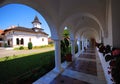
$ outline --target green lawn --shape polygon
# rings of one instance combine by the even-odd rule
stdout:
[[[0,58],[0,84],[2,83],[2,84],[6,82],[11,83],[12,80],[12,84],[18,84],[22,83],[26,81],[32,82],[34,81],[49,71],[54,68],[54,51],[48,51],[50,52],[40,53],[28,55],[24,55],[19,57],[20,56],[13,56],[9,58],[10,57]],[[3,61],[4,60],[6,61]]]

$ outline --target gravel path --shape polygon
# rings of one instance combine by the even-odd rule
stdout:
[[[0,49],[0,58],[8,56],[18,55],[23,54],[28,54],[37,53],[49,51],[54,50],[54,47],[49,47],[45,48],[38,49],[26,50],[8,50]]]

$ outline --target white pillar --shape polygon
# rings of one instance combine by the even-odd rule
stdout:
[[[71,40],[71,49],[72,57],[72,61],[74,61],[75,57],[75,41],[73,40]]]
[[[54,70],[60,73],[62,71],[61,64],[61,56],[60,52],[61,54],[60,44],[60,40],[54,40],[55,48],[55,69]]]
[[[78,46],[78,54],[80,54],[81,50],[81,45],[80,40],[77,40]]]
[[[85,39],[85,44],[86,42],[85,46],[86,44],[86,49],[88,44],[87,42],[87,39]]]
[[[82,39],[82,51],[84,51],[84,39]]]

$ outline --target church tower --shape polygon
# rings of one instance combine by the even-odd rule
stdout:
[[[33,27],[34,28],[43,28],[41,26],[41,22],[39,20],[37,16],[35,16],[33,23],[32,21]]]
[[[35,16],[33,23],[32,21],[33,27],[32,29],[36,32],[41,31],[45,30],[43,28],[42,30],[41,24],[42,24],[39,20],[37,16]]]

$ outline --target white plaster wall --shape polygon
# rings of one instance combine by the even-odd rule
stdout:
[[[113,35],[113,47],[115,47],[120,48],[120,1],[118,0],[111,0],[112,2],[112,27],[113,31],[112,29]]]
[[[31,37],[31,41],[33,45],[33,46],[37,46],[48,45],[48,37],[44,35],[40,34],[35,34],[31,33],[21,32],[15,31],[14,34],[10,34],[9,31],[6,36],[7,39],[12,38],[13,40],[13,47],[25,46],[26,48],[28,45],[29,40]],[[24,45],[16,45],[16,40],[18,37],[20,41],[23,37],[24,41]],[[44,39],[44,41],[41,40]]]
[[[31,41],[33,44],[33,46],[37,46],[48,45],[48,38],[44,37],[37,37],[39,38],[35,37],[30,38],[33,39]],[[41,40],[44,39],[44,41]]]
[[[113,46],[113,34],[112,30],[113,32],[112,25],[112,15],[111,4],[111,0],[108,0],[106,8],[106,12],[107,24],[106,25],[108,33],[107,37],[104,37],[104,43],[105,45],[109,44],[109,45]]]

